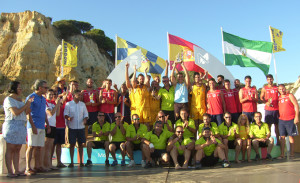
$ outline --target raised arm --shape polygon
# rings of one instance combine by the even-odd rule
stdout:
[[[127,88],[132,88],[132,86],[131,86],[129,77],[128,73],[129,63],[126,63],[125,68],[125,76],[126,84]]]
[[[163,75],[168,77],[169,65],[169,64],[168,60],[165,60],[166,66],[165,75]]]
[[[148,87],[149,89],[150,87],[150,80],[148,78],[147,73],[148,67],[146,67],[144,71],[145,80],[144,81],[144,85]]]
[[[189,87],[190,83],[190,79],[186,68],[182,60],[181,64],[185,74],[185,82],[187,87]]]
[[[171,82],[174,87],[176,87],[177,82],[174,74],[176,66],[177,66],[177,63],[174,62],[173,67],[171,74],[170,78],[171,76]]]
[[[132,88],[136,88],[137,86],[136,73],[137,72],[136,65],[134,67],[134,71],[131,81]]]

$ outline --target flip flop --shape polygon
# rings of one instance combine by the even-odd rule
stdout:
[[[286,157],[280,156],[275,159],[281,160],[285,158]]]

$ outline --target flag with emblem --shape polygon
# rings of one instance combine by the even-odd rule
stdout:
[[[193,71],[200,72],[204,73],[204,69],[196,64],[195,63],[194,50],[194,46],[196,47],[200,47],[196,45],[179,37],[169,34],[168,33],[169,51],[170,68],[172,71],[173,67],[173,64],[176,60],[178,56],[183,60],[185,66],[188,71]],[[182,71],[182,67],[179,63],[176,68],[180,71]],[[209,75],[209,79],[211,77],[210,73]]]
[[[268,75],[271,59],[273,43],[269,42],[259,41],[248,40],[222,31],[223,35],[223,48],[225,61],[225,65],[238,65],[242,67],[257,67],[262,70],[265,75]]]
[[[62,67],[77,67],[77,46],[71,44],[62,40]]]
[[[138,50],[141,50],[142,54],[142,59],[141,57],[142,62],[141,67],[137,70],[140,72],[144,72],[145,68],[148,67],[148,71],[153,77],[157,75],[160,75],[164,70],[166,66],[165,60],[163,58],[159,57],[153,53],[137,45],[123,39],[119,37],[117,37],[116,62],[116,66],[126,58]]]
[[[273,53],[274,53],[282,51],[286,51],[282,46],[282,42],[283,32],[282,32],[279,30],[270,26],[269,28],[270,28],[271,39],[273,43]]]

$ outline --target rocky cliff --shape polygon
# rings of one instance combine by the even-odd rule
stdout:
[[[19,13],[1,13],[0,22],[0,82],[0,89],[1,93],[6,90],[6,86],[10,81],[15,80],[21,81],[23,88],[24,95],[25,95],[31,92],[31,87],[36,79],[42,79],[47,80],[50,86],[54,85],[57,77],[60,75],[61,51],[61,40],[59,37],[59,33],[51,23],[51,19],[35,11],[27,11]],[[100,52],[96,44],[91,40],[80,35],[69,37],[66,41],[77,46],[78,46],[78,66],[75,68],[64,68],[64,76],[68,81],[74,79],[80,81],[80,88],[84,89],[86,78],[90,76],[93,78],[98,86],[100,82],[107,77],[114,67],[112,61]]]

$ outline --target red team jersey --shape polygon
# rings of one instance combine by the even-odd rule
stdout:
[[[235,100],[236,105],[237,109],[237,112],[240,113],[242,112],[242,104],[240,103],[239,96],[239,90],[237,89],[233,89]]]
[[[109,101],[113,101],[114,97],[114,94],[115,90],[111,89],[108,91],[104,88],[103,90],[102,88],[102,97],[103,99],[107,99]],[[104,113],[114,113],[114,104],[110,104],[104,103],[103,105],[103,102],[100,106],[100,111]]]
[[[287,120],[285,121],[291,120],[295,118],[295,111],[294,106],[289,97],[290,94],[286,94],[285,96],[281,96],[280,94],[279,99],[279,105],[278,103],[279,109],[279,119],[282,120]]]
[[[273,111],[276,110],[280,109],[278,107],[278,87],[276,86],[274,86],[270,88],[267,86],[265,86],[264,89],[266,90],[264,98],[266,101],[270,101],[273,106],[274,107],[272,107],[265,105],[265,110]]]
[[[231,88],[229,91],[223,90],[222,91],[224,94],[224,98],[226,106],[226,110],[231,113],[237,113],[237,108],[235,99],[234,92]]]
[[[219,90],[215,90],[214,92],[208,91],[207,94],[207,99],[208,103],[210,106],[209,110],[208,108],[208,113],[212,115],[224,114],[223,113],[223,108],[221,96],[221,91]]]
[[[242,104],[242,111],[245,112],[257,112],[257,103],[253,101],[251,97],[253,97],[254,99],[256,91],[255,87],[250,87],[252,88],[246,89],[245,87],[243,88],[242,89],[242,97],[244,98],[248,98],[248,100],[243,103]]]
[[[83,90],[83,102],[86,103],[88,102],[97,103],[98,99],[97,98],[97,90],[93,89],[92,91],[88,92],[87,90]],[[89,113],[90,112],[97,112],[98,110],[98,106],[86,106]]]

